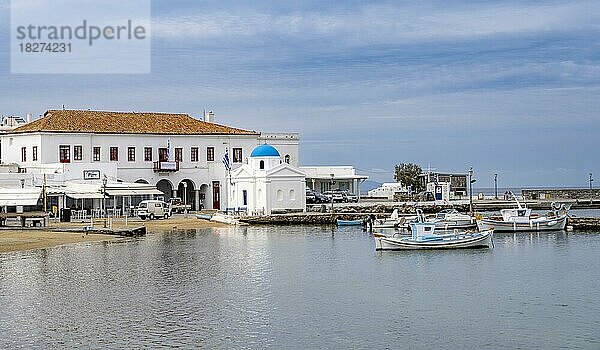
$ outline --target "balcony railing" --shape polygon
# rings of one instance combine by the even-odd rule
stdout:
[[[162,161],[158,161],[153,163],[153,168],[154,172],[175,172],[179,170],[179,162],[170,161],[160,162]]]

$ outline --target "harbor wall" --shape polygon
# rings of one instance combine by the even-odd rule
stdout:
[[[578,189],[523,189],[522,192],[523,197],[527,200],[578,200],[576,199],[583,200],[596,199],[600,198],[600,188],[596,189],[588,189],[580,188]]]

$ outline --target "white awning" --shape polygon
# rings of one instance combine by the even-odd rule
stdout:
[[[0,206],[15,206],[36,205],[40,197],[41,192],[41,188],[31,187],[27,188],[0,188]]]
[[[65,195],[71,198],[78,199],[100,199],[103,197],[101,193],[97,192],[65,192]]]
[[[154,188],[136,189],[130,189],[123,188],[119,189],[107,189],[106,191],[107,195],[112,196],[125,196],[146,195],[164,195],[164,193],[163,192],[159,190]]]

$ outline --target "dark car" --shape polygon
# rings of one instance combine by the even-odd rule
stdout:
[[[310,190],[307,190],[306,193],[306,203],[309,204],[314,204],[318,203],[317,200],[317,198],[314,191]]]
[[[314,192],[315,198],[316,196],[315,202],[318,203],[327,203],[331,201],[326,196],[319,192]]]

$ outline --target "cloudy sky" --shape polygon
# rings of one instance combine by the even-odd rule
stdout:
[[[60,107],[93,109],[182,112],[200,116],[204,109],[214,110],[219,123],[265,131],[300,131],[302,164],[351,164],[378,181],[391,180],[394,163],[413,162],[442,170],[463,171],[473,164],[480,187],[493,187],[493,173],[499,173],[500,186],[587,186],[588,172],[600,175],[600,107],[600,1],[229,1],[165,0],[152,2],[152,74],[127,75],[10,75],[10,1],[0,0],[0,95],[0,114],[40,114],[47,109]]]

